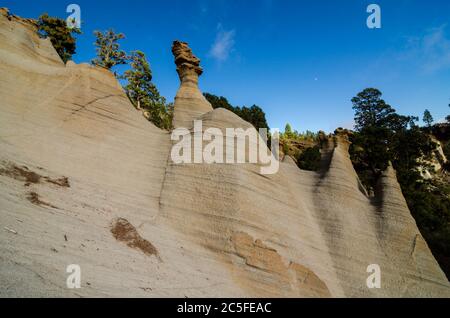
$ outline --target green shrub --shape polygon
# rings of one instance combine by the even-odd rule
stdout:
[[[297,158],[297,164],[302,170],[316,171],[319,169],[321,160],[321,156],[320,149],[318,146],[314,146],[306,149],[302,152],[300,154]]]

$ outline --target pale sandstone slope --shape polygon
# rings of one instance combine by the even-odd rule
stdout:
[[[402,296],[450,296],[449,284],[429,250],[408,210],[392,169],[388,169],[380,182],[382,193],[379,202],[371,202],[362,191],[348,156],[348,141],[340,134],[330,141],[322,172],[316,173],[300,170],[287,158],[276,175],[261,175],[258,164],[227,165],[223,164],[174,164],[170,158],[171,142],[169,134],[155,127],[130,105],[119,84],[111,73],[88,65],[63,64],[48,41],[37,38],[30,22],[14,17],[9,20],[3,10],[0,21],[0,296],[189,296],[256,296],[323,297],[360,296],[379,297]],[[203,128],[250,127],[248,123],[224,109],[213,110],[198,89],[199,62],[184,42],[175,42],[173,51],[181,84],[175,100],[175,126],[191,128],[194,118],[203,118]],[[152,249],[141,251],[142,245],[121,243],[111,227],[117,218],[126,218]],[[66,289],[66,265],[79,264],[82,270],[82,289]],[[382,271],[382,289],[366,288],[367,265],[378,263]]]

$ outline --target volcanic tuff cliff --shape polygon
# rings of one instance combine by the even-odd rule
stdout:
[[[450,296],[450,286],[419,232],[409,212],[392,168],[387,169],[380,181],[382,195],[375,204],[366,196],[349,159],[348,142],[343,133],[330,138],[323,157],[322,169],[318,173],[299,170],[288,157],[280,166],[279,173],[272,175],[260,175],[258,164],[174,164],[170,158],[171,145],[170,134],[153,126],[130,105],[119,84],[110,72],[84,64],[62,63],[49,41],[38,37],[32,22],[7,15],[2,9],[0,20],[0,296],[301,296],[337,297],[342,296]],[[192,127],[193,118],[203,118],[203,128],[250,127],[248,123],[225,109],[212,109],[198,89],[199,62],[185,43],[175,41],[173,51],[181,84],[175,100],[175,127]],[[66,267],[70,264],[80,264],[82,289],[66,289]],[[366,288],[367,265],[380,264],[382,276],[382,289]]]

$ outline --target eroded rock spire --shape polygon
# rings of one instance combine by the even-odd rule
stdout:
[[[200,75],[204,72],[200,66],[200,60],[193,54],[191,49],[186,42],[176,40],[173,43],[172,48],[172,52],[175,59],[175,63],[177,67],[177,71],[181,81],[186,75],[195,74]]]
[[[190,128],[193,124],[193,120],[207,112],[213,110],[211,105],[202,94],[198,87],[198,77],[204,72],[200,66],[200,59],[194,55],[186,42],[176,40],[173,43],[172,50],[181,84],[175,98],[174,111],[174,128],[183,127]]]

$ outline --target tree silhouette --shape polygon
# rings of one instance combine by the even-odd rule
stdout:
[[[434,120],[431,114],[427,108],[424,112],[423,117],[423,121],[429,129],[430,126],[431,127]]]

